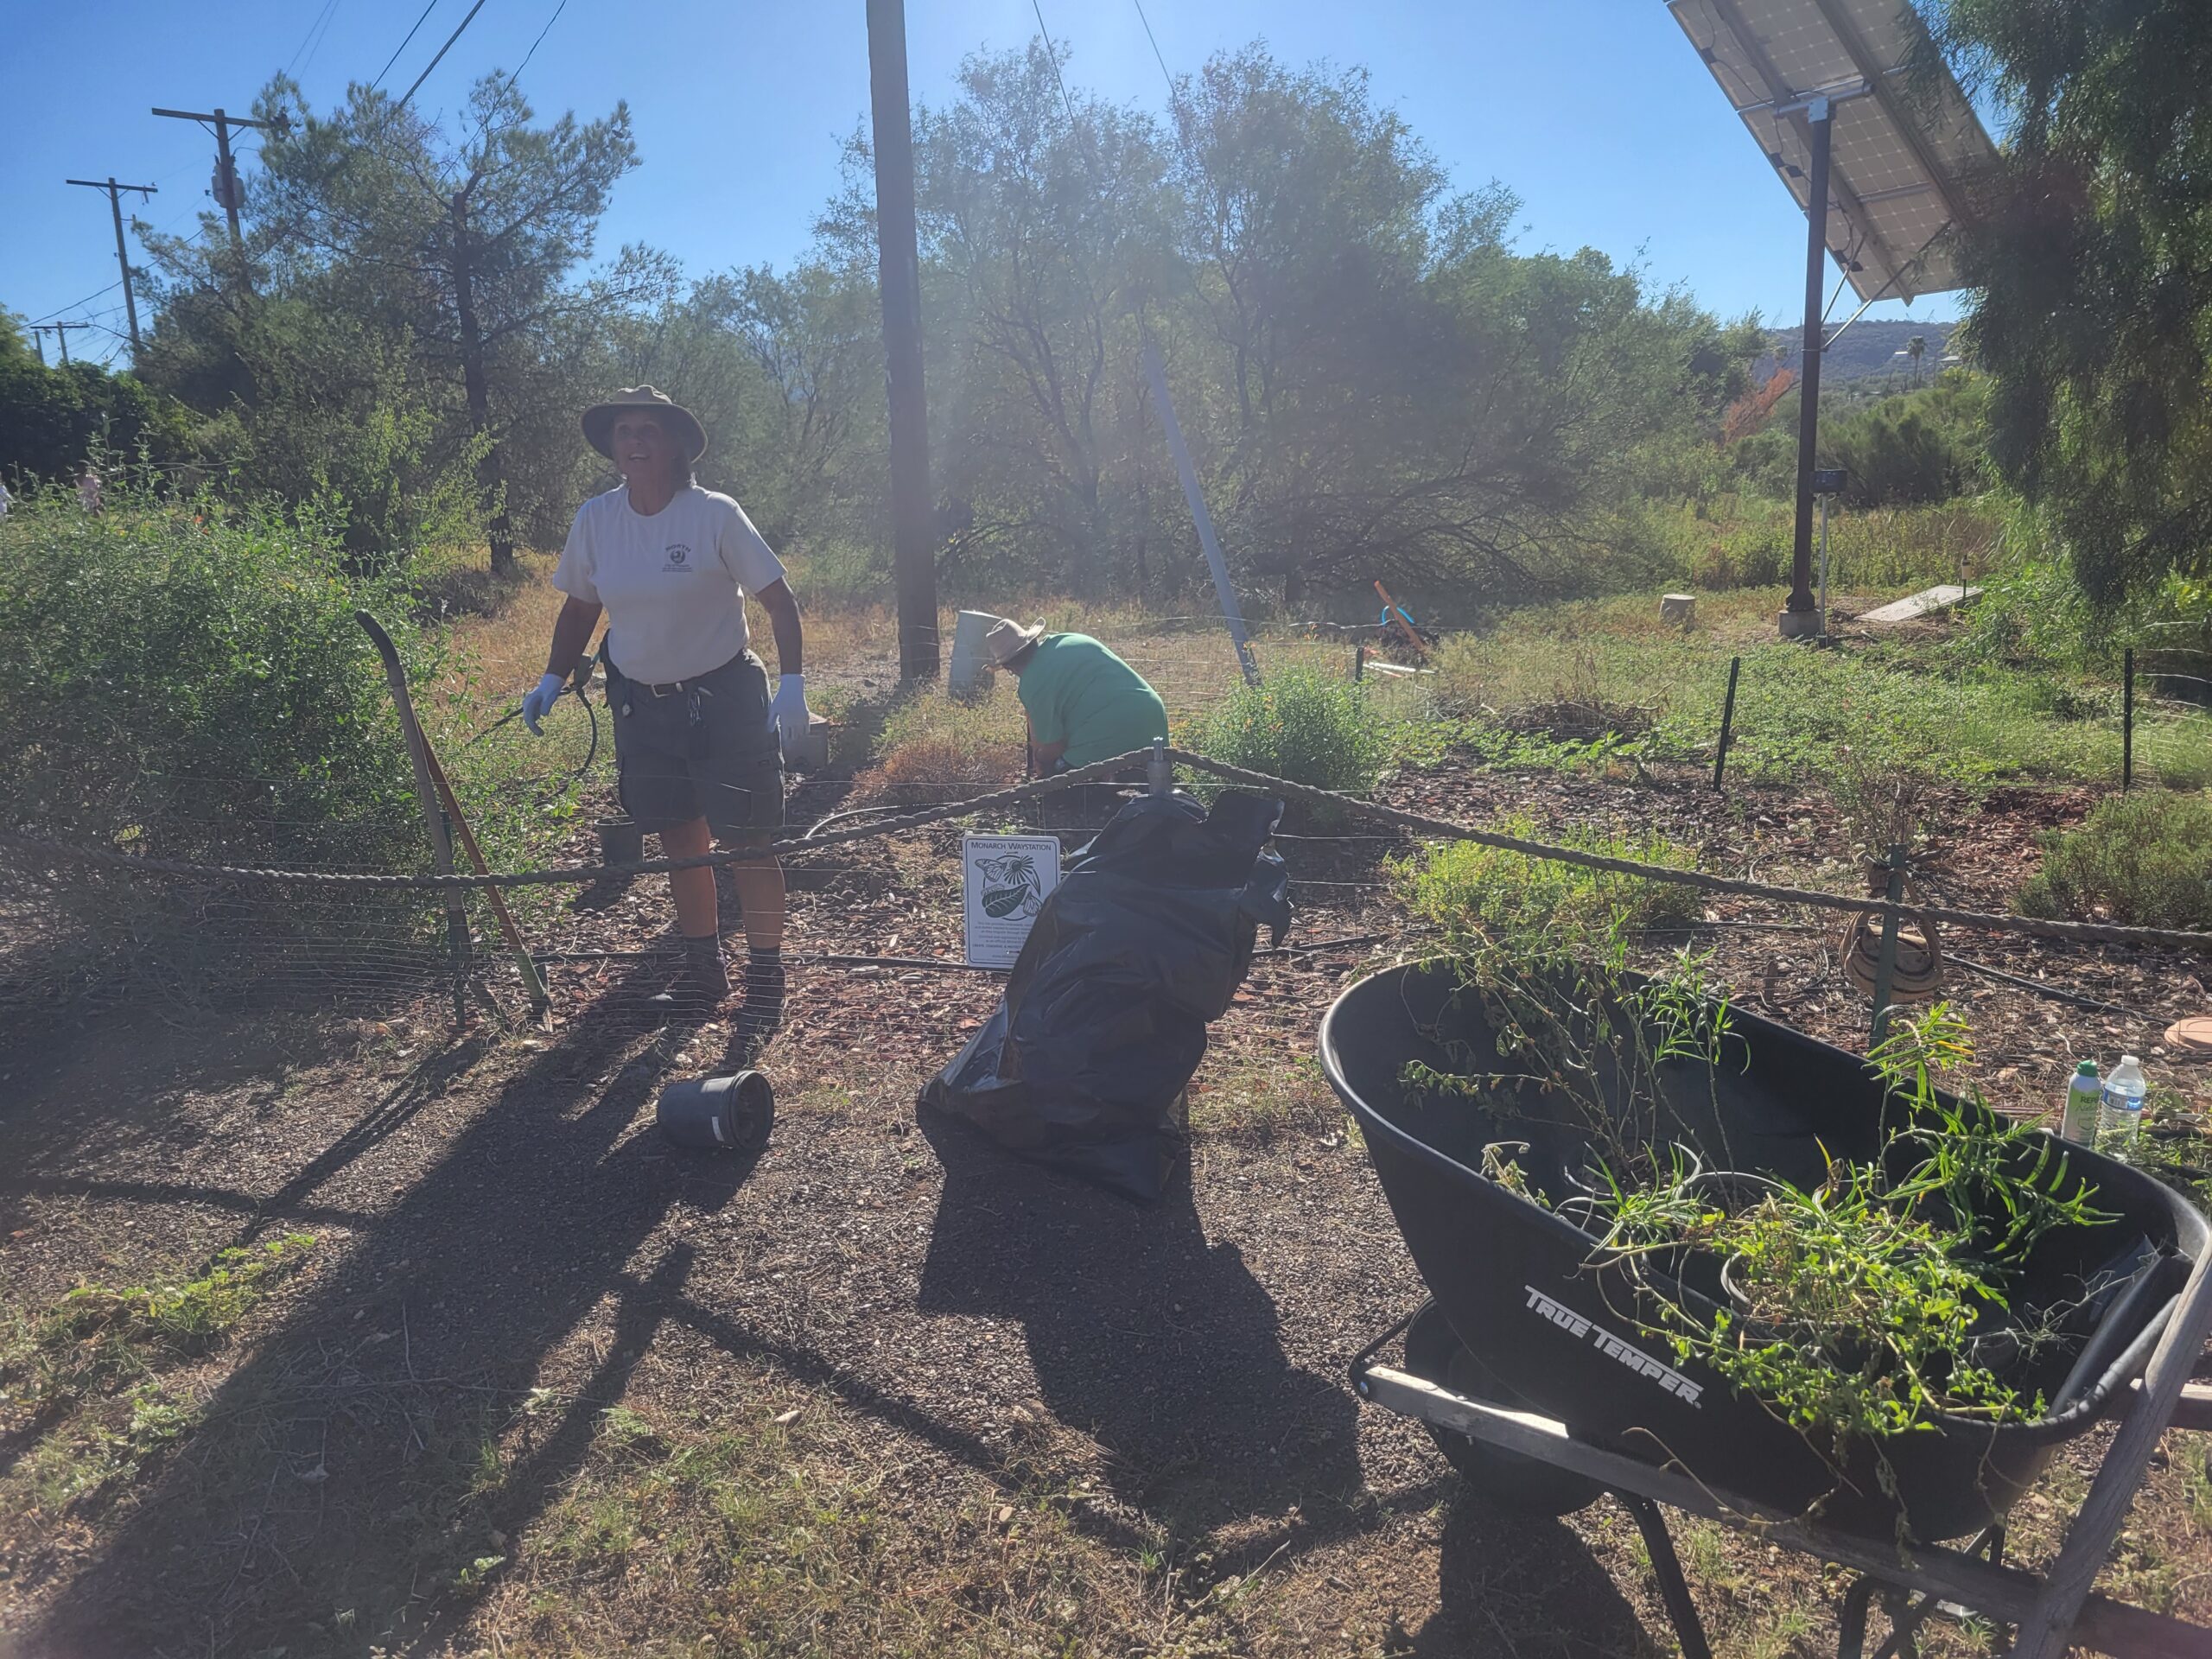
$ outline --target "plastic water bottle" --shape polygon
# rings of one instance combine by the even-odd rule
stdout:
[[[2132,1146],[2139,1129],[2147,1084],[2137,1056],[2124,1053],[2119,1065],[2104,1084],[2097,1122],[2098,1146],[2110,1149],[2114,1156],[2125,1156]]]
[[[2101,1105],[2102,1086],[2095,1060],[2081,1060],[2067,1090],[2062,1121],[2061,1136],[2083,1147],[2094,1145]]]

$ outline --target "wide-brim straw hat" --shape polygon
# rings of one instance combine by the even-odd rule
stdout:
[[[614,421],[623,410],[642,407],[654,410],[667,431],[684,444],[689,460],[696,463],[707,448],[707,436],[702,425],[695,415],[650,385],[620,390],[607,399],[588,408],[582,416],[582,428],[588,443],[601,454],[612,460],[611,431]]]
[[[1041,623],[1027,628],[1010,619],[1000,617],[994,621],[986,632],[983,641],[984,652],[995,667],[1003,667],[1023,650],[1036,641],[1046,632]]]

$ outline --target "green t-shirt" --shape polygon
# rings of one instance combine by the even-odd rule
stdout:
[[[1034,657],[1018,677],[1019,694],[1038,744],[1067,743],[1064,757],[1067,766],[1075,768],[1149,746],[1168,735],[1166,711],[1157,694],[1129,665],[1098,640],[1080,633],[1049,633],[1038,639]]]

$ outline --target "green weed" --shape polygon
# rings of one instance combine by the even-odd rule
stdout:
[[[2212,926],[2212,792],[2184,793],[2148,790],[2101,801],[2079,828],[2044,836],[2044,865],[2021,889],[2017,904],[2024,914],[2044,917],[2107,918],[2120,924],[2200,928]]]
[[[1276,668],[1260,686],[1240,686],[1205,720],[1197,732],[1197,747],[1211,758],[1293,781],[1344,793],[1363,794],[1373,789],[1389,749],[1363,686],[1307,663]]]
[[[1543,931],[1558,940],[1571,938],[1598,939],[1620,929],[1686,926],[1700,914],[1700,901],[1692,887],[1534,859],[1471,842],[1446,843],[1389,864],[1389,874],[1408,911],[1441,929],[1447,950],[1467,950],[1476,939]],[[1694,866],[1693,853],[1662,836],[1610,836],[1575,830],[1544,836],[1532,819],[1515,817],[1491,826],[1500,833],[1524,839],[1551,840],[1599,855],[1688,869]]]

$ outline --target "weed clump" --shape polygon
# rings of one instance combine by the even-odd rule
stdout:
[[[1471,842],[1436,846],[1416,856],[1395,861],[1387,868],[1400,900],[1414,916],[1441,929],[1447,950],[1460,954],[1491,938],[1547,934],[1554,945],[1571,940],[1599,941],[1618,931],[1687,926],[1701,913],[1697,893],[1688,886],[1580,868],[1548,860],[1537,860]],[[1569,830],[1557,838],[1564,844],[1599,855],[1688,869],[1694,867],[1694,853],[1661,836],[1629,836]],[[1493,825],[1499,833],[1523,839],[1539,839],[1535,821],[1522,816]]]
[[[2103,916],[2123,925],[2212,928],[2212,792],[2185,794],[2147,791],[2101,801],[2077,829],[2044,836],[2044,866],[2021,887],[2017,904],[2024,914],[2047,918]]]
[[[1211,712],[1198,731],[1198,747],[1210,758],[1299,783],[1343,793],[1363,794],[1375,787],[1389,749],[1361,685],[1303,664],[1279,669],[1260,685],[1243,685]]]

